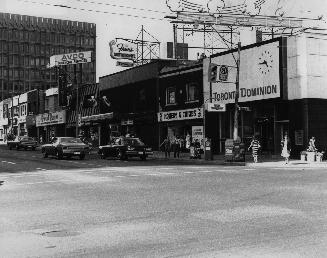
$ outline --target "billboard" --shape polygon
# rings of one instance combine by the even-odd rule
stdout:
[[[129,42],[125,40],[119,39],[120,40],[116,39],[118,40],[113,40],[109,42],[110,52],[110,56],[114,59],[136,60],[136,45],[133,43]]]
[[[67,65],[74,64],[87,63],[92,62],[92,51],[86,51],[82,52],[79,52],[71,53],[56,55],[50,57],[50,63],[48,66],[49,68],[57,66]]]
[[[280,71],[279,48],[279,42],[278,41],[242,50],[240,60],[240,73],[239,84],[240,88],[239,95],[239,102],[243,102],[267,99],[280,97]],[[211,99],[213,103],[226,104],[235,102],[235,93],[236,87],[235,83],[228,83],[221,81],[211,82],[211,91],[212,89]],[[235,61],[232,53],[227,53],[223,55],[216,56],[206,59],[208,68],[211,63],[209,62],[230,67],[235,66]],[[236,69],[231,68],[229,72],[229,81],[232,81],[232,77],[236,76]],[[209,85],[208,80],[204,80],[206,91],[209,92]],[[236,59],[237,57],[237,53],[233,52]],[[204,76],[209,76],[208,74]]]

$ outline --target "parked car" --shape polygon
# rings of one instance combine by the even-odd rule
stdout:
[[[153,153],[152,149],[144,144],[139,138],[131,137],[116,137],[111,140],[110,144],[102,146],[99,146],[99,149],[98,154],[99,154],[101,158],[111,157],[115,157],[124,160],[128,159],[130,157],[138,157],[142,160],[146,160],[146,159],[149,155],[153,155]]]
[[[41,150],[45,159],[49,155],[55,156],[59,159],[63,159],[61,158],[66,157],[78,156],[81,160],[85,158],[85,155],[89,153],[89,146],[81,141],[79,138],[69,137],[54,137],[50,143],[42,145]]]
[[[24,150],[30,149],[35,150],[37,146],[37,142],[34,138],[26,136],[16,136],[15,139],[7,141],[7,145],[10,150],[14,148],[18,150],[21,149],[26,149]]]

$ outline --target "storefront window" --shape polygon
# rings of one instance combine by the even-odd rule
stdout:
[[[176,97],[176,91],[175,87],[169,87],[168,89],[167,87],[166,94],[167,99],[166,101],[167,105],[174,104],[176,104],[176,100],[175,95]]]
[[[187,102],[198,101],[199,99],[199,93],[198,88],[196,83],[191,83],[186,85],[187,100],[186,100]]]

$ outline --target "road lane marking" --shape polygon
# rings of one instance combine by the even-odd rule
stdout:
[[[194,174],[196,172],[182,172],[185,174]]]
[[[140,175],[128,175],[131,177],[138,177],[142,175]]]
[[[6,161],[2,161],[2,163],[15,164],[17,163]]]

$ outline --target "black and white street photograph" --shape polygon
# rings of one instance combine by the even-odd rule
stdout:
[[[0,257],[7,258],[148,258],[324,258],[327,254],[327,0],[33,0],[0,0]]]

